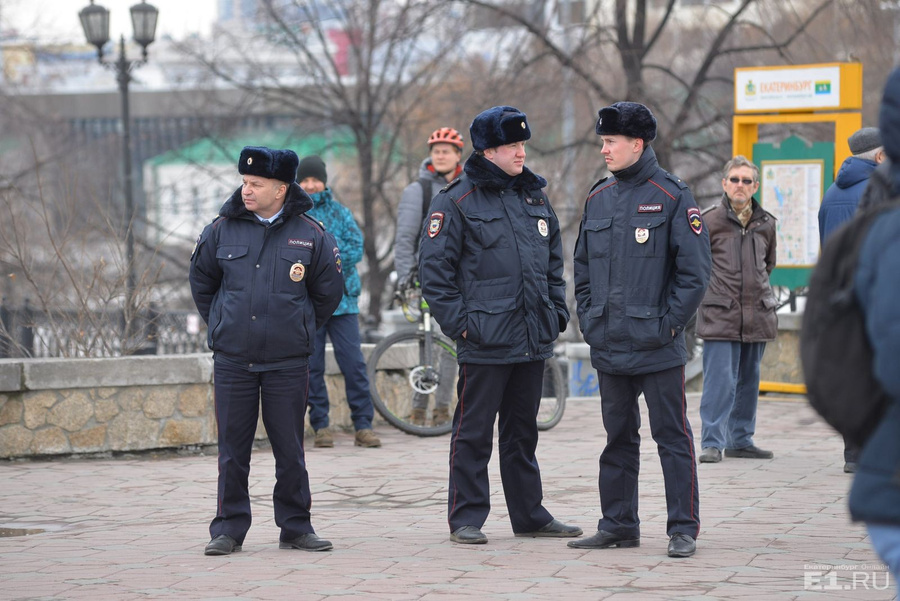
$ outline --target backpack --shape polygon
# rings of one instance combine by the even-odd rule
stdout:
[[[429,216],[429,210],[431,201],[433,197],[431,193],[432,189],[431,180],[423,177],[418,180],[422,189],[422,221],[420,225],[420,231],[424,228]],[[414,253],[418,253],[418,249],[421,237],[417,236],[414,242]]]
[[[823,418],[849,442],[861,446],[875,429],[890,400],[872,373],[873,352],[866,332],[864,316],[855,294],[854,281],[861,249],[874,220],[893,205],[861,212],[830,235],[810,278],[800,337],[800,356],[810,404]]]

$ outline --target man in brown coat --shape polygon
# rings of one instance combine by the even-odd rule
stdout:
[[[763,209],[753,197],[759,187],[759,168],[743,156],[737,155],[725,165],[722,183],[724,194],[722,201],[704,213],[703,218],[709,232],[712,257],[712,277],[697,316],[697,334],[704,340],[703,359],[704,382],[700,408],[702,424],[700,462],[713,463],[721,461],[723,449],[726,457],[770,459],[774,453],[757,448],[753,442],[759,389],[760,365],[767,341],[774,340],[777,331],[776,300],[768,278],[776,263],[776,240],[775,217]]]

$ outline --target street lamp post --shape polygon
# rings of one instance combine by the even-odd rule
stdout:
[[[120,37],[118,58],[113,62],[103,62],[103,48],[109,40],[109,10],[96,4],[91,0],[90,4],[78,13],[87,42],[97,47],[98,63],[116,72],[121,102],[122,136],[122,159],[124,196],[126,227],[125,231],[126,257],[127,266],[125,315],[126,331],[126,345],[130,341],[135,315],[135,293],[136,283],[134,263],[134,228],[135,213],[133,193],[133,175],[132,171],[129,94],[129,85],[132,80],[131,71],[147,62],[147,47],[154,41],[159,9],[143,1],[130,8],[135,40],[142,48],[142,59],[127,59],[124,34]]]

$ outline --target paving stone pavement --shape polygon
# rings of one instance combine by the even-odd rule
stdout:
[[[240,552],[223,558],[202,555],[215,502],[216,469],[214,456],[165,454],[105,459],[0,462],[0,529],[39,530],[36,534],[0,537],[0,600],[121,600],[140,599],[219,600],[319,599],[450,600],[476,597],[484,600],[573,599],[581,600],[810,599],[895,600],[897,587],[871,549],[863,527],[848,520],[846,497],[851,478],[842,472],[842,442],[801,400],[764,398],[759,409],[756,443],[775,452],[775,460],[725,459],[719,464],[699,464],[702,528],[695,557],[676,560],[666,557],[665,508],[660,466],[644,417],[640,502],[643,524],[640,548],[584,551],[566,548],[566,540],[514,538],[507,521],[495,451],[490,467],[493,510],[484,528],[489,544],[468,547],[449,543],[445,512],[449,437],[415,438],[383,425],[377,430],[385,445],[379,449],[355,448],[351,433],[337,433],[334,449],[307,449],[313,497],[313,524],[319,534],[335,543],[333,553],[278,550],[278,530],[272,518],[273,459],[268,449],[255,450],[250,474],[255,522]],[[597,400],[572,400],[559,426],[542,434],[537,454],[542,468],[545,504],[554,516],[594,532],[599,514],[596,466],[604,438]],[[688,396],[695,436],[699,436],[698,395]]]

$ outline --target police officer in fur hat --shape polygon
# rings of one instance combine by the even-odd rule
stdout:
[[[237,165],[244,182],[223,205],[218,216],[200,235],[190,262],[190,284],[195,305],[208,327],[208,346],[213,350],[219,469],[216,517],[210,523],[211,540],[205,549],[205,555],[226,555],[240,550],[252,520],[248,486],[251,452],[261,404],[263,421],[276,459],[276,482],[273,498],[276,525],[281,529],[280,548],[310,551],[329,551],[333,544],[316,536],[310,521],[311,500],[303,446],[303,431],[307,400],[308,364],[316,330],[329,318],[342,299],[343,289],[340,256],[334,238],[305,213],[314,206],[311,199],[294,180],[299,161],[294,151],[245,146]]]
[[[451,437],[448,519],[452,542],[470,545],[488,542],[481,529],[491,508],[487,467],[492,450],[494,424],[499,412],[500,471],[512,530],[519,537],[572,537],[582,535],[581,528],[557,521],[542,504],[541,476],[535,454],[538,438],[536,418],[541,396],[545,360],[552,356],[554,342],[568,323],[559,222],[543,189],[548,182],[525,167],[525,142],[532,137],[525,114],[512,106],[497,106],[480,113],[471,124],[470,137],[475,151],[466,161],[463,174],[444,187],[433,200],[420,243],[419,270],[422,292],[443,332],[457,342],[459,368],[458,397]]]
[[[591,349],[592,365],[598,370],[603,420],[608,442],[600,457],[599,484],[602,515],[595,535],[569,543],[569,547],[595,549],[639,546],[638,489],[640,450],[638,397],[643,392],[648,407],[652,435],[657,445],[664,476],[668,514],[669,557],[688,557],[695,553],[699,522],[698,486],[692,433],[686,414],[684,386],[685,345],[684,328],[704,297],[711,270],[710,244],[699,210],[685,182],[660,168],[650,143],[656,138],[656,120],[648,108],[635,102],[619,102],[600,110],[596,130],[603,143],[601,152],[612,175],[597,182],[588,194],[575,250],[574,279],[579,325]]]

